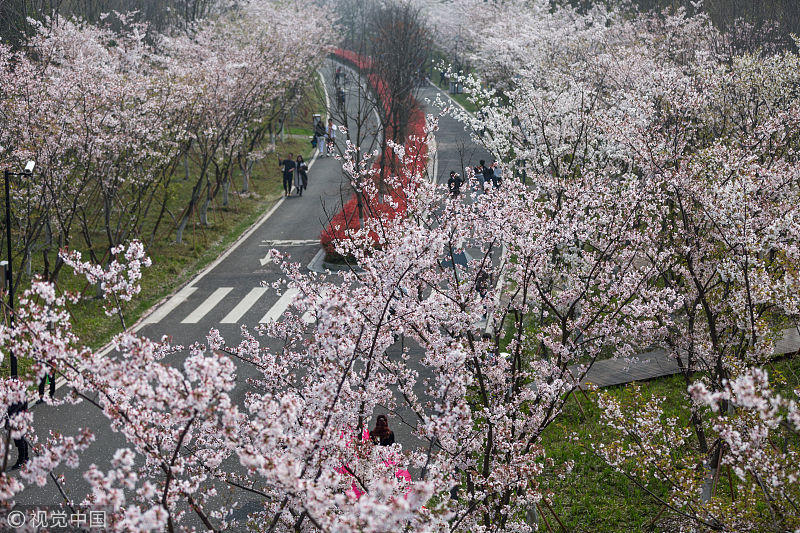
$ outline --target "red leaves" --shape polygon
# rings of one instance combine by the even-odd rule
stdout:
[[[427,164],[427,145],[425,141],[425,116],[418,102],[415,101],[408,126],[409,135],[404,146],[404,157],[400,158],[393,148],[388,146],[373,166],[375,172],[372,179],[380,175],[381,164],[384,168],[384,174],[389,174],[399,185],[388,187],[382,194],[372,193],[364,193],[363,198],[362,213],[364,217],[379,217],[386,221],[405,216],[408,208],[408,202],[405,191],[407,187],[422,176]],[[321,243],[328,253],[334,252],[334,241],[346,238],[348,230],[358,230],[360,226],[357,197],[355,193],[350,199],[332,219],[320,236]],[[334,55],[364,72],[368,72],[373,60],[348,50],[336,49]],[[385,110],[389,109],[385,94],[385,82],[375,74],[368,74],[368,81],[379,97]],[[370,235],[377,244],[379,236],[373,232]],[[390,129],[390,125],[384,125],[384,132]]]

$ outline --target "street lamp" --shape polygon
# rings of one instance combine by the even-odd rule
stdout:
[[[12,265],[12,245],[10,209],[10,180],[11,176],[31,176],[36,163],[31,160],[26,165],[22,173],[15,173],[5,169],[4,174],[5,200],[5,216],[7,247],[7,263],[5,266],[5,280],[7,284],[9,293],[9,326],[13,328],[14,314],[14,289]],[[18,377],[17,359],[11,350],[9,350],[10,364],[10,374],[12,379]]]
[[[526,134],[523,128],[519,118],[516,114],[515,116],[513,116],[511,121],[512,127],[517,127],[522,135],[524,144],[527,145],[528,143],[528,139]],[[526,171],[524,167],[523,167],[521,172],[522,176],[522,182],[524,186],[526,183]],[[523,162],[519,159],[516,160],[517,166],[521,166]]]

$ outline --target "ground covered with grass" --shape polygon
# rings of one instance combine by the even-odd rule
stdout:
[[[572,473],[564,478],[547,478],[544,482],[545,488],[552,493],[553,510],[566,531],[585,532],[667,532],[675,530],[675,517],[652,497],[632,483],[625,475],[616,472],[591,451],[590,443],[602,443],[606,432],[600,420],[600,412],[594,401],[595,392],[577,392],[572,395],[556,421],[548,427],[543,435],[542,446],[557,465],[570,461],[576,461]],[[684,377],[676,375],[633,384],[604,389],[624,403],[634,398],[634,387],[639,386],[644,396],[660,396],[665,398],[663,406],[666,416],[676,416],[685,427],[689,426],[688,412],[685,408],[686,383]],[[774,362],[767,367],[771,378],[780,390],[797,385],[800,372],[800,356],[793,355]],[[551,514],[545,517],[553,531],[563,531],[555,517]],[[720,483],[721,490],[727,485]]]

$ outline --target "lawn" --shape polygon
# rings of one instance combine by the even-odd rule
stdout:
[[[447,66],[452,64],[452,60],[439,50],[435,50],[426,70],[431,81],[439,88],[470,113],[474,113],[478,111],[478,106],[469,99],[467,95],[463,93],[457,94],[451,94],[449,90],[449,81],[441,81],[439,66],[443,65]],[[473,70],[468,68],[468,72]]]
[[[435,83],[434,84],[445,92],[468,112],[473,114],[478,111],[478,106],[469,99],[468,95],[464,93],[455,94],[449,93],[449,82],[441,83],[437,72],[431,80]]]
[[[554,510],[568,531],[585,532],[629,532],[672,531],[674,527],[668,512],[661,512],[661,506],[643,491],[639,489],[622,474],[616,472],[590,451],[588,443],[603,441],[604,429],[600,423],[599,411],[593,402],[592,393],[577,392],[571,396],[560,416],[543,433],[542,444],[548,455],[558,465],[570,460],[576,461],[572,473],[563,479],[549,478],[544,480],[545,488],[551,490]],[[665,397],[664,409],[667,416],[678,416],[681,422],[688,427],[688,417],[684,407],[685,382],[683,376],[670,376],[638,383],[644,395],[656,395]],[[800,358],[797,355],[774,362],[769,369],[771,379],[775,380],[780,390],[797,383],[797,376],[800,371]],[[632,385],[607,388],[606,391],[623,401],[632,397]],[[555,523],[552,516],[547,516],[552,528]]]

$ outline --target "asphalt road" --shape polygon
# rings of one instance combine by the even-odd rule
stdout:
[[[327,219],[326,212],[332,215],[349,195],[348,184],[342,173],[340,162],[330,157],[316,159],[310,169],[308,190],[300,197],[293,196],[280,201],[263,222],[255,227],[217,261],[155,309],[137,325],[139,335],[157,339],[167,334],[175,344],[187,345],[204,340],[210,329],[217,328],[229,344],[238,344],[241,324],[248,325],[252,331],[258,323],[271,319],[279,319],[291,303],[286,295],[279,297],[269,285],[283,277],[277,265],[266,260],[267,250],[274,248],[291,255],[291,259],[302,264],[309,264],[320,250],[318,239]],[[40,439],[45,439],[50,430],[70,435],[82,427],[90,427],[97,439],[82,455],[80,469],[61,468],[55,473],[64,475],[69,497],[75,501],[82,500],[88,487],[80,474],[93,462],[105,471],[115,450],[126,446],[125,440],[110,429],[107,421],[95,407],[86,402],[77,405],[54,407],[43,404],[33,407],[36,430]],[[451,117],[441,117],[436,139],[438,162],[437,182],[445,184],[450,170],[462,172],[465,164],[475,165],[484,156],[471,141],[463,125]],[[64,501],[53,482],[44,487],[29,486],[16,498],[19,503],[27,505],[52,505]],[[409,429],[401,423],[402,413],[396,413],[399,418],[391,422],[399,443],[412,440]],[[328,63],[322,70],[329,93],[333,99],[333,63]],[[420,90],[420,101],[432,101],[440,91],[431,85]],[[240,366],[236,378],[244,382],[257,374],[250,366]],[[235,390],[234,401],[240,403],[247,389],[245,384]],[[278,348],[280,341],[261,338],[267,346]],[[183,355],[177,354],[167,361],[171,364],[181,364]],[[438,113],[438,109],[427,102],[427,113]]]

